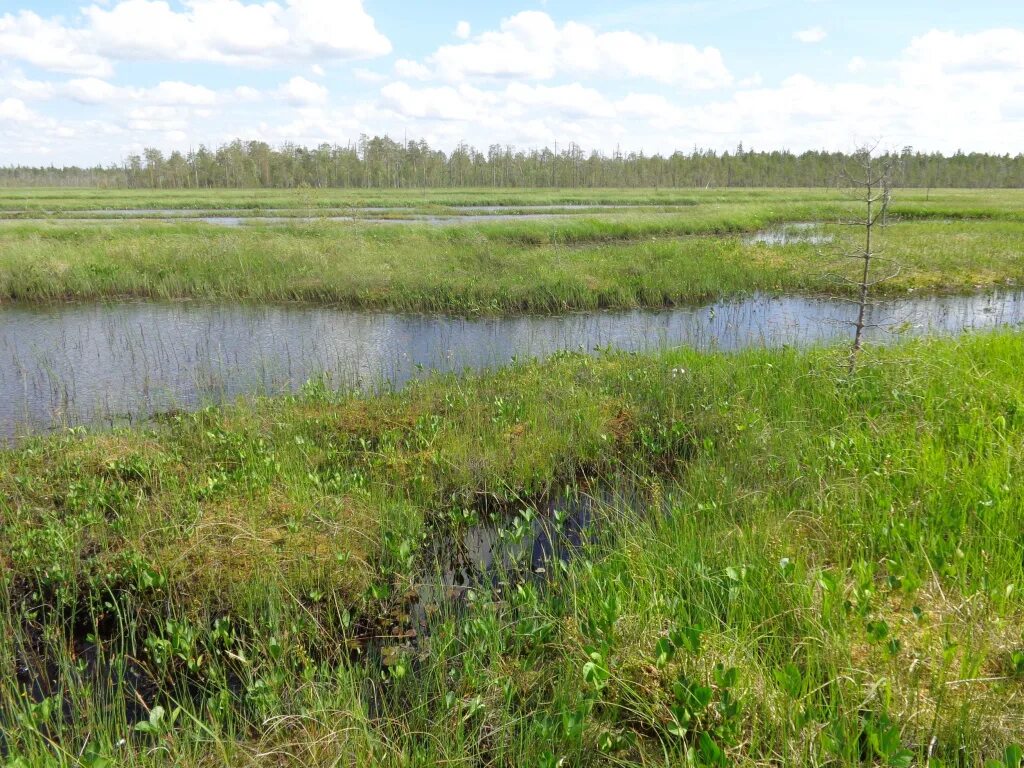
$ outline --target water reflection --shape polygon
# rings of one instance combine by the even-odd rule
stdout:
[[[636,351],[683,345],[710,351],[813,344],[847,336],[856,307],[848,303],[801,297],[757,297],[668,311],[595,312],[564,315],[464,319],[441,316],[346,311],[323,307],[150,303],[68,305],[0,308],[0,437],[88,422],[109,423],[135,419],[170,409],[186,409],[246,394],[292,391],[310,378],[325,375],[332,384],[365,388],[400,385],[431,370],[454,371],[502,366],[514,358],[541,358],[560,350],[591,350],[607,347]],[[1024,324],[1024,292],[980,296],[911,298],[876,305],[869,313],[870,335],[882,341],[920,333],[951,334],[965,330]]]
[[[785,224],[757,232],[744,238],[745,244],[761,244],[773,246],[782,246],[805,243],[810,244],[824,244],[833,242],[834,238],[821,230],[821,225],[813,222],[798,222]]]

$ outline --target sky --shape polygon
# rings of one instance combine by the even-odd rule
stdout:
[[[663,153],[695,149],[846,150],[865,143],[951,153],[958,150],[1016,154],[1024,152],[1024,0],[681,0],[532,0],[0,0],[0,164],[50,165],[112,163],[148,147],[182,151],[239,138],[308,145],[356,142],[361,134],[420,139],[447,151],[464,141],[485,151],[492,144],[529,148],[577,143],[585,150]]]

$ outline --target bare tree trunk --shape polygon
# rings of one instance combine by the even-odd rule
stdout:
[[[861,161],[858,175],[844,174],[849,182],[858,189],[863,190],[863,196],[859,198],[866,206],[865,219],[850,223],[863,227],[864,233],[863,249],[851,254],[861,262],[857,279],[853,280],[844,278],[845,282],[855,284],[857,291],[857,315],[854,324],[854,338],[849,357],[849,370],[851,374],[855,371],[859,354],[864,344],[865,331],[868,326],[867,314],[870,303],[870,291],[873,286],[895,277],[899,272],[898,267],[893,273],[873,280],[872,271],[875,262],[879,260],[879,254],[876,250],[876,225],[887,226],[896,161],[890,154],[876,161],[872,155],[873,147],[860,150]]]
[[[855,369],[857,356],[863,345],[863,336],[868,298],[869,283],[872,251],[872,230],[873,226],[872,215],[873,201],[871,196],[872,192],[871,180],[869,176],[866,189],[867,213],[865,224],[865,247],[863,255],[863,269],[859,287],[858,315],[855,327],[855,336],[850,355],[850,373]]]

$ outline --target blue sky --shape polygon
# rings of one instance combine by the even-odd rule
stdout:
[[[115,161],[148,145],[170,150],[223,142],[236,137],[309,144],[353,141],[363,132],[425,139],[447,150],[462,140],[484,148],[492,142],[526,147],[577,142],[586,149],[665,152],[700,147],[811,148],[845,149],[866,140],[947,152],[958,149],[1016,153],[1024,151],[1024,3],[1018,0],[859,2],[820,0],[693,2],[574,0],[468,2],[373,0],[0,0],[0,163],[86,163]]]

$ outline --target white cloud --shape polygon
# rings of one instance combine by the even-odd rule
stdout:
[[[248,102],[258,101],[262,96],[261,92],[254,88],[247,86],[240,86],[233,89],[232,94],[237,101]]]
[[[616,117],[616,112],[611,102],[597,90],[585,87],[578,83],[551,87],[540,85],[528,85],[520,83],[512,83],[505,90],[501,99],[509,105],[509,110],[513,115],[532,116],[537,113],[554,114],[564,117],[596,119]]]
[[[369,58],[388,54],[393,49],[390,41],[377,30],[373,18],[363,9],[362,0],[287,0],[288,9],[283,14],[284,23],[290,30],[297,49],[319,57],[334,59],[346,59]]]
[[[83,104],[100,104],[132,99],[131,89],[121,88],[98,78],[90,77],[75,79],[67,82],[62,89],[64,93],[72,99]]]
[[[430,79],[432,72],[430,68],[419,62],[407,59],[398,59],[395,63],[394,67],[396,75],[403,79],[426,80]]]
[[[259,121],[249,124],[243,124],[233,133],[224,137],[228,139],[238,135],[255,136],[270,143],[278,144],[288,142],[312,147],[321,143],[337,143],[340,136],[356,137],[366,128],[359,121],[360,107],[341,110],[317,107],[311,107],[302,110],[296,114],[293,110],[288,114],[292,119],[274,122]]]
[[[26,123],[32,121],[36,117],[32,110],[30,110],[24,102],[19,99],[13,98],[5,98],[0,103],[0,119]]]
[[[158,84],[155,88],[143,90],[143,99],[150,102],[160,104],[189,105],[193,106],[212,105],[218,103],[218,96],[214,91],[204,86],[175,81],[166,81]]]
[[[21,10],[17,15],[7,13],[0,17],[0,57],[20,60],[41,68],[63,73],[102,76],[111,75],[112,67],[105,57],[90,51],[86,33],[81,30],[65,28],[58,20],[45,19],[30,11]]]
[[[656,94],[642,94],[630,93],[616,105],[618,114],[623,117],[648,118],[659,116],[673,115],[678,112],[678,107],[670,102],[666,97]]]
[[[914,39],[908,47],[898,65],[900,79],[911,98],[920,101],[918,119],[933,134],[941,133],[947,136],[959,136],[962,143],[973,149],[968,137],[986,136],[985,145],[993,151],[1021,151],[1019,136],[1024,136],[1024,113],[1021,109],[1021,95],[1024,91],[1024,29],[993,29],[981,32],[961,35],[946,31],[933,30]],[[1002,149],[993,141],[994,136],[1007,135]],[[975,137],[974,146],[981,143]]]
[[[447,86],[416,89],[403,82],[389,83],[381,89],[382,104],[403,117],[436,119],[450,121],[475,121],[485,118],[488,109],[496,105],[496,95],[463,84],[457,87]]]
[[[499,30],[482,33],[469,42],[443,46],[427,58],[426,64],[438,78],[454,82],[476,79],[505,79],[550,80],[559,75],[644,78],[694,89],[708,89],[729,85],[732,79],[719,51],[710,47],[700,49],[688,44],[668,42],[631,32],[598,32],[589,26],[574,22],[559,26],[548,14],[538,11],[525,11],[502,21]]]
[[[19,98],[34,101],[48,100],[54,96],[55,88],[53,83],[29,79],[18,69],[14,69],[5,74],[0,74],[0,93],[13,95]]]
[[[313,64],[310,68],[310,70],[314,76],[321,77],[325,76],[326,73],[323,67],[318,64]]]
[[[183,106],[215,105],[218,101],[217,93],[203,86],[174,81],[165,81],[152,88],[141,88],[121,87],[97,78],[79,78],[68,81],[59,88],[60,93],[82,104],[123,104],[131,102]]]
[[[355,78],[362,82],[371,83],[382,83],[388,81],[388,76],[362,67],[353,68],[353,74]]]
[[[20,106],[8,104],[6,98],[0,104],[0,157],[10,162],[65,163],[79,162],[92,165],[100,155],[96,152],[103,147],[121,146],[115,142],[125,135],[122,129],[106,121],[94,120],[82,120],[72,123],[57,120],[32,112],[26,113]],[[77,150],[78,158],[68,154],[69,147]],[[118,154],[109,159],[118,161],[122,155]]]
[[[446,150],[464,139],[482,149],[494,143],[533,146],[578,143],[585,148],[639,150],[667,153],[697,146],[730,150],[740,142],[757,149],[851,148],[859,139],[879,138],[892,147],[911,144],[924,150],[1024,152],[1024,30],[990,30],[969,35],[933,30],[908,41],[903,50],[878,54],[862,70],[841,60],[829,75],[793,74],[781,81],[747,77],[726,93],[688,91],[674,83],[643,76],[610,85],[606,74],[612,66],[599,38],[611,33],[577,33],[572,24],[544,24],[537,18],[515,37],[527,58],[491,58],[492,72],[525,71],[520,77],[468,75],[440,81],[439,62],[432,58],[395,64],[395,76],[353,66],[349,95],[327,90],[310,74],[311,60],[292,66],[268,92],[235,83],[215,91],[199,83],[166,82],[138,86],[94,76],[36,81],[0,58],[0,162],[110,162],[145,146],[185,150],[200,143],[215,145],[237,137],[304,144],[347,143],[362,133],[422,138]],[[489,33],[473,35],[466,46],[480,45]],[[491,41],[486,50],[509,52]],[[93,105],[87,110],[76,106],[75,100]]]
[[[454,31],[454,35],[458,38],[464,40],[468,39],[471,35],[472,29],[469,22],[464,20],[458,22]]]
[[[294,76],[277,90],[279,96],[295,106],[301,106],[323,104],[327,102],[329,95],[328,88],[300,76]]]
[[[994,29],[978,33],[961,35],[952,32],[933,30],[912,40],[903,59],[902,73],[904,78],[916,82],[932,82],[940,78],[958,82],[986,77],[993,84],[1011,81],[1019,84],[1024,77],[1024,29]]]
[[[185,131],[190,124],[188,111],[172,106],[142,106],[129,111],[127,125],[129,129],[139,132],[166,132]]]
[[[60,18],[45,19],[28,11],[0,16],[0,56],[21,60],[51,71],[101,77],[111,75],[115,60],[193,61],[248,66],[266,66],[303,60],[353,60],[385,55],[391,51],[391,42],[377,30],[373,18],[363,9],[362,0],[285,0],[281,2],[244,3],[239,0],[182,0],[180,11],[164,0],[122,0],[113,4],[93,4],[82,9],[82,27],[66,26]]]
[[[867,67],[867,62],[863,57],[855,56],[848,61],[847,70],[851,73],[856,74],[864,71]]]
[[[1002,153],[1024,150],[1024,30],[994,30],[969,36],[933,31],[913,39],[896,60],[886,65],[891,74],[880,84],[856,81],[829,83],[804,75],[792,75],[776,85],[765,85],[757,76],[740,82],[738,89],[725,98],[699,99],[637,90],[614,100],[603,87],[578,84],[547,86],[518,81],[502,86],[486,80],[473,87],[464,82],[442,87],[391,84],[384,89],[380,103],[382,124],[391,126],[397,121],[415,125],[423,135],[471,140],[480,146],[495,142],[527,143],[576,140],[607,151],[621,141],[649,152],[666,152],[698,146],[726,149],[742,141],[748,146],[769,149],[849,148],[860,141],[878,137],[895,145],[911,144],[929,150],[952,152],[959,148]],[[861,63],[856,61],[850,69],[860,71]]]
[[[236,0],[202,0],[187,2],[184,12],[175,11],[165,0],[123,0],[107,10],[95,4],[83,9],[91,39],[97,48],[116,58],[134,60],[201,60],[238,63],[261,56],[262,52],[288,45],[288,31],[279,23],[277,6],[271,5],[244,5]]]
[[[803,43],[812,44],[820,43],[826,39],[828,34],[820,25],[795,32],[793,38]]]
[[[381,89],[381,106],[390,113],[390,119],[425,119],[449,122],[469,121],[475,124],[486,125],[506,131],[508,126],[524,121],[535,121],[539,115],[551,121],[612,119],[617,116],[616,105],[598,91],[578,83],[555,86],[537,84],[511,83],[499,90],[485,90],[466,84],[416,88],[404,82],[394,82]],[[664,101],[661,96],[652,98]]]

